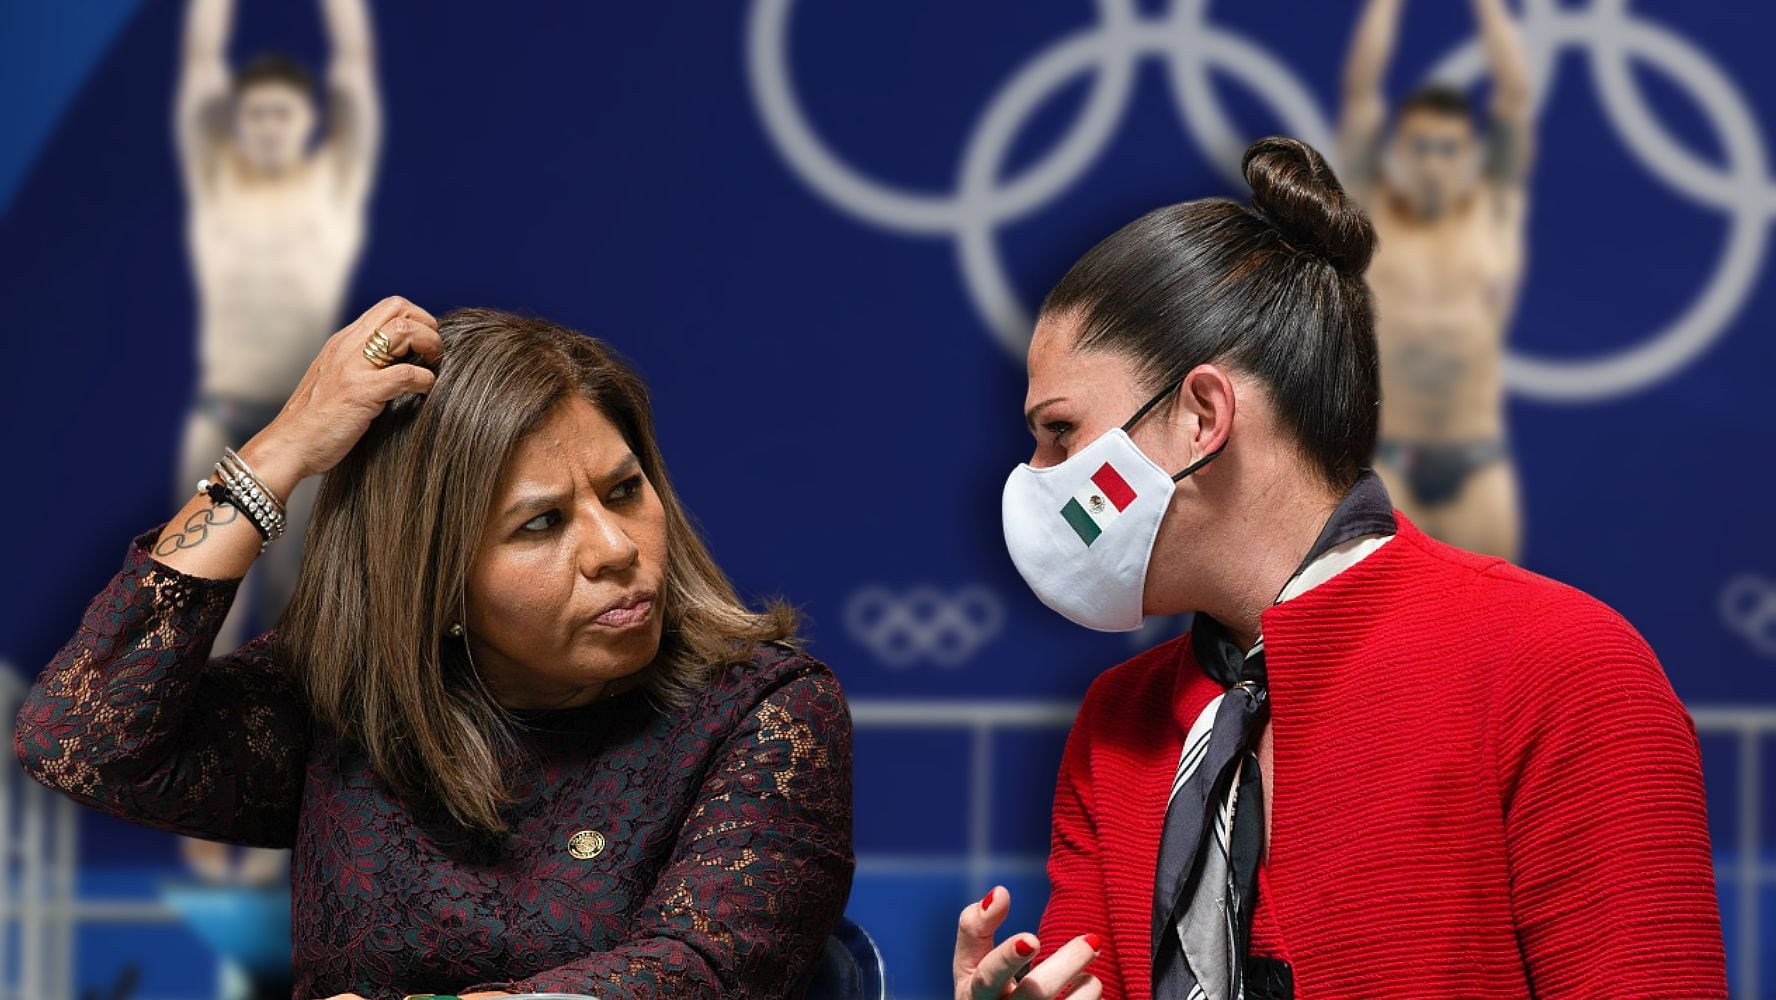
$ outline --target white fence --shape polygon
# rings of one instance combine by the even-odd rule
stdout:
[[[10,759],[0,761],[0,1000],[72,1000],[74,989],[74,882],[77,839],[75,803],[29,781]],[[14,716],[25,686],[16,671],[0,662],[0,712],[5,712],[6,755],[11,753]]]
[[[0,764],[0,1000],[74,1000],[75,932],[84,925],[172,922],[174,916],[154,901],[78,898],[75,889],[77,842],[76,808],[67,800],[33,784],[9,761]],[[994,873],[1040,872],[1045,858],[993,854],[991,792],[994,787],[994,737],[1001,732],[1027,730],[1061,732],[1071,724],[1076,706],[1063,702],[999,701],[931,701],[859,699],[851,706],[858,730],[936,730],[967,733],[970,741],[966,851],[949,857],[860,854],[859,872],[964,872],[972,884],[984,884]],[[1776,883],[1776,866],[1763,863],[1758,853],[1763,797],[1761,757],[1765,740],[1776,734],[1776,710],[1699,707],[1690,709],[1703,736],[1731,736],[1737,756],[1737,862],[1717,869],[1717,879],[1736,888],[1731,972],[1736,996],[1761,997],[1758,961],[1760,889]],[[17,681],[11,670],[0,670],[0,710],[5,712],[8,749]]]

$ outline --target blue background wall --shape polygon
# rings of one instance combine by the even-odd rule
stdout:
[[[1092,30],[1119,2],[805,4],[774,31],[771,4],[475,4],[385,0],[375,6],[389,132],[368,245],[348,308],[398,291],[436,312],[471,303],[532,310],[614,341],[654,384],[664,448],[721,561],[748,592],[787,594],[810,612],[815,643],[860,707],[886,699],[1066,703],[1137,644],[1075,629],[1039,608],[1015,576],[999,540],[997,496],[1006,471],[1030,450],[1021,422],[1022,368],[967,280],[953,221],[1045,162],[1086,105],[1093,72],[1062,78],[1018,125],[982,199],[957,200],[964,156],[996,94],[1056,44]],[[1509,418],[1524,481],[1527,566],[1600,595],[1643,631],[1692,706],[1776,706],[1776,617],[1771,315],[1776,286],[1765,245],[1775,213],[1776,68],[1766,55],[1776,7],[1714,2],[1558,6],[1533,4],[1548,52],[1527,286],[1511,343],[1525,357],[1583,364],[1652,342],[1716,280],[1739,281],[1694,357],[1625,390],[1603,387],[1582,368],[1562,400],[1533,389],[1513,395]],[[0,294],[5,320],[0,406],[8,467],[0,658],[31,672],[63,641],[135,532],[167,516],[178,427],[194,375],[192,296],[169,123],[181,5],[169,2],[18,0],[0,7]],[[1166,10],[1143,4],[1104,50],[1136,52],[1129,96],[1075,178],[982,230],[1025,310],[1089,243],[1150,206],[1234,190],[1218,165],[1214,114],[1241,140],[1302,123],[1265,99],[1280,87],[1306,96],[1314,120],[1329,118],[1355,1],[1213,4],[1210,24],[1158,40]],[[856,914],[880,935],[905,996],[942,996],[955,911],[997,879],[1012,879],[1025,925],[1039,915],[1047,804],[1062,731],[1053,725],[868,725],[858,733]],[[762,71],[748,34],[788,46],[788,83],[813,135],[856,173],[932,209],[878,211],[830,193],[760,110]],[[143,997],[196,996],[209,989],[209,967],[183,930],[95,927],[82,935],[82,981],[107,984],[126,961],[144,966]],[[1747,808],[1756,808],[1767,858],[1776,839],[1776,795],[1747,802],[1748,756],[1776,775],[1771,739],[1746,755],[1732,736],[1705,739],[1717,852],[1727,872],[1739,864]],[[82,824],[83,885],[92,893],[145,893],[177,865],[168,839],[95,818]],[[1391,85],[1399,93],[1472,35],[1465,3],[1412,6]],[[322,62],[318,16],[308,3],[243,3],[236,54],[277,47]],[[1212,71],[1182,112],[1160,52],[1195,44],[1215,58],[1244,53],[1288,76]],[[1626,106],[1606,104],[1599,52],[1634,51]],[[1764,995],[1776,995],[1776,886],[1766,879],[1762,942]],[[1744,963],[1746,906],[1723,881],[1730,947]],[[912,630],[876,626],[881,608],[904,610]],[[1738,580],[1748,603],[1726,608],[1724,589]]]

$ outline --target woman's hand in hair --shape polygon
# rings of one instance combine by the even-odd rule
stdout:
[[[429,392],[435,378],[428,366],[440,361],[443,347],[433,316],[398,296],[378,303],[353,323],[329,338],[276,418],[238,450],[241,457],[268,489],[285,501],[302,479],[328,471],[346,455],[389,401],[408,392]],[[244,575],[261,550],[259,533],[229,504],[217,504],[200,491],[193,495],[156,538],[153,557],[167,566],[192,575],[214,579],[236,579]],[[379,369],[364,353],[364,347],[379,328],[389,340],[391,354],[421,363],[394,363]]]
[[[1065,996],[1073,1000],[1098,1000],[1102,994],[1102,983],[1084,970],[1096,957],[1102,944],[1094,934],[1073,939],[1019,977],[1014,979],[1041,947],[1034,934],[1017,933],[995,946],[994,935],[1010,911],[1010,893],[1002,887],[995,887],[981,902],[971,904],[960,914],[953,968],[955,1000],[1045,1000]]]
[[[300,480],[327,472],[351,450],[371,423],[389,402],[404,394],[429,392],[444,348],[433,315],[397,295],[383,300],[328,339],[275,420],[239,450],[243,458],[276,494],[285,498]],[[402,360],[379,369],[365,355],[364,348],[379,329],[390,343],[390,352]]]

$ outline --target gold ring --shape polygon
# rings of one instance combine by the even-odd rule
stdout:
[[[363,356],[378,368],[385,368],[397,359],[392,349],[392,342],[382,330],[378,329],[366,343],[362,350]]]

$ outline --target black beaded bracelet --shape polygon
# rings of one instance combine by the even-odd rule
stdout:
[[[231,506],[241,513],[262,537],[261,551],[273,539],[268,527],[254,513],[251,507],[239,500],[227,484],[214,480],[206,479],[201,481],[201,490],[214,504]]]

